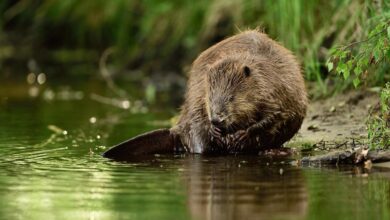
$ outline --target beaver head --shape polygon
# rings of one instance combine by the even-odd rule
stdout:
[[[256,103],[256,95],[259,96],[256,91],[258,87],[256,78],[254,76],[256,70],[249,65],[243,63],[242,59],[225,59],[211,66],[207,75],[206,90],[206,95],[205,99],[207,115],[212,125],[221,129],[229,133],[242,129],[245,129],[255,122],[255,117],[257,108]]]

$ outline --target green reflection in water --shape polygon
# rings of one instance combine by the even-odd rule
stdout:
[[[309,219],[328,219],[332,216],[332,219],[390,219],[390,189],[389,170],[384,170],[386,177],[373,173],[368,176],[356,168],[347,168],[338,171],[322,169],[305,171],[305,178],[308,184],[309,196]]]
[[[301,168],[254,156],[205,157],[187,155],[146,157],[130,163],[117,163],[102,158],[100,154],[105,148],[138,134],[161,126],[161,122],[169,119],[172,115],[169,110],[158,108],[154,111],[146,113],[134,113],[89,99],[92,92],[110,97],[104,86],[98,84],[72,85],[71,89],[83,92],[84,98],[80,100],[48,100],[28,97],[28,86],[19,86],[19,93],[10,86],[0,84],[0,219],[200,219],[389,219],[390,208],[389,204],[390,192],[389,170],[374,169],[368,176],[360,174],[361,170],[355,170],[348,167],[342,170],[309,168]]]

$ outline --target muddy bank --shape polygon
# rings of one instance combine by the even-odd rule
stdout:
[[[376,165],[390,167],[390,150],[368,150],[367,141],[368,133],[366,127],[366,121],[373,108],[379,103],[379,93],[367,90],[360,91],[350,91],[344,94],[339,94],[333,97],[323,100],[313,101],[309,106],[307,115],[299,132],[294,139],[286,145],[300,152],[300,158],[297,162],[304,166],[308,166],[349,164],[369,166],[373,163]]]
[[[371,107],[376,105],[379,101],[379,97],[378,93],[366,90],[364,91],[350,91],[344,94],[339,94],[333,97],[327,99],[314,101],[310,103],[307,115],[299,132],[294,139],[287,144],[287,146],[292,147],[310,146],[316,144],[315,148],[318,150],[327,150],[337,148],[354,147],[364,145],[367,138],[366,121]]]

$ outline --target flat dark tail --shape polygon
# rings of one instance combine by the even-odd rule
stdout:
[[[171,132],[170,129],[160,129],[145,133],[130,139],[119,144],[111,148],[102,154],[104,157],[112,159],[121,161],[132,160],[136,156],[141,155],[162,154],[166,154],[173,153],[179,148],[181,148],[181,143],[176,135]]]

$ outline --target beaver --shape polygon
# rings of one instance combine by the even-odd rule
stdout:
[[[258,30],[248,30],[226,39],[218,43],[201,53],[193,63],[190,72],[185,98],[177,124],[170,129],[160,129],[131,139],[105,152],[104,156],[112,158],[121,158],[130,155],[157,153],[179,152],[183,151],[193,153],[255,153],[265,149],[278,148],[293,137],[300,128],[306,113],[308,101],[300,66],[294,55],[287,49]]]

